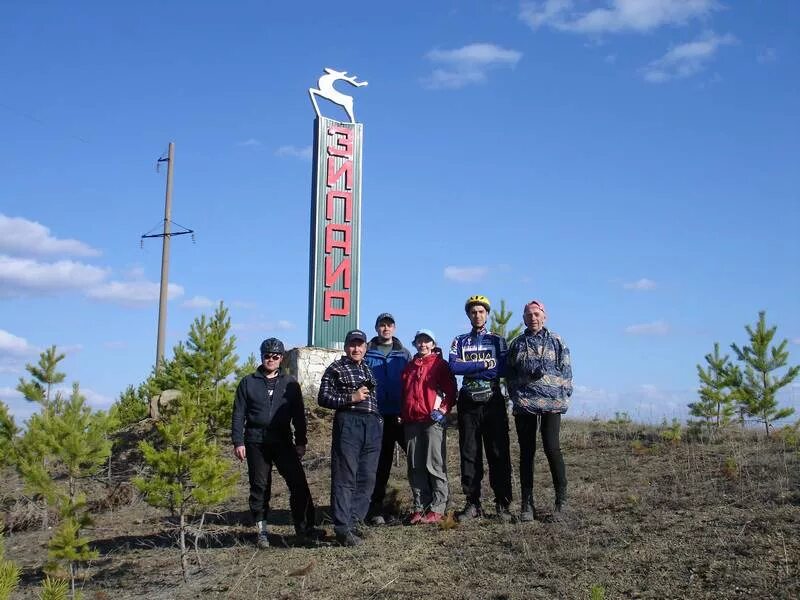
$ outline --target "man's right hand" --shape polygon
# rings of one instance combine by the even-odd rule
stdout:
[[[355,403],[359,403],[368,399],[370,394],[369,390],[366,386],[362,386],[351,394],[352,402]]]
[[[245,446],[235,446],[234,449],[234,454],[237,459],[241,461],[245,460],[246,456],[246,453]]]

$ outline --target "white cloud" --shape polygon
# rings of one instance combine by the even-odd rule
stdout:
[[[210,299],[206,297],[202,296],[194,296],[194,297],[183,302],[181,306],[185,308],[196,309],[204,309],[213,307],[217,305],[217,303]]]
[[[489,271],[488,267],[482,266],[469,266],[465,267],[447,266],[444,270],[444,277],[449,280],[459,282],[475,282],[482,281],[487,276]]]
[[[653,384],[642,384],[631,389],[616,391],[582,385],[575,385],[569,412],[575,416],[609,418],[625,411],[634,422],[660,423],[665,418],[670,419],[674,417],[684,419],[688,411],[687,406],[696,396],[696,390],[664,390]]]
[[[283,331],[287,331],[295,329],[295,324],[287,320],[281,319],[274,321],[256,321],[232,324],[232,329],[239,331],[251,331],[262,332]]]
[[[114,402],[114,399],[108,396],[86,387],[80,386],[79,391],[81,395],[85,398],[88,404],[95,408],[106,409]],[[73,392],[72,387],[62,386],[55,388],[56,393],[60,393],[65,398],[69,398]]]
[[[15,356],[26,356],[36,353],[37,349],[26,340],[7,331],[0,329],[0,356],[6,355]]]
[[[37,222],[17,217],[8,217],[0,212],[0,252],[6,252],[13,255],[32,255],[37,256],[58,254],[88,257],[100,255],[100,251],[91,247],[84,243],[73,239],[60,239],[52,236],[49,228]]]
[[[23,395],[19,391],[14,388],[8,387],[0,387],[0,400],[6,401],[14,399],[23,399]]]
[[[250,138],[248,139],[237,143],[237,146],[244,147],[259,147],[263,145],[261,141],[254,138]]]
[[[669,324],[661,320],[660,320],[649,323],[631,325],[625,328],[626,333],[634,335],[665,335],[669,333],[670,329]]]
[[[102,344],[104,348],[113,350],[124,349],[128,347],[128,343],[124,341],[113,340],[111,341],[107,341]]]
[[[775,49],[770,47],[768,47],[759,51],[756,58],[757,62],[764,64],[771,63],[777,61],[777,53]]]
[[[67,290],[78,289],[84,289],[97,284],[105,278],[109,271],[101,268],[69,260],[61,260],[53,263],[41,262],[32,259],[11,257],[0,254],[0,296],[11,296],[24,295],[32,293],[54,293]]]
[[[441,66],[433,71],[422,83],[430,89],[459,89],[471,84],[480,84],[486,81],[489,70],[500,67],[507,67],[514,68],[522,57],[522,53],[514,50],[505,49],[493,44],[483,43],[475,43],[451,50],[433,49],[425,56],[431,61]]]
[[[280,147],[276,150],[275,155],[279,157],[287,157],[296,158],[304,160],[310,160],[312,156],[312,146],[298,147],[290,145],[285,145]]]
[[[707,32],[696,40],[675,46],[660,58],[651,62],[641,70],[645,80],[651,83],[663,83],[671,80],[684,78],[692,76],[702,71],[722,46],[736,43],[736,39],[732,34],[718,35],[713,32]]]
[[[650,291],[656,288],[656,282],[652,280],[646,278],[642,278],[638,280],[633,282],[628,282],[623,284],[624,289],[632,290],[637,291]]]
[[[531,2],[522,2],[519,17],[534,30],[547,26],[560,31],[582,34],[598,35],[610,33],[633,32],[644,33],[666,26],[681,26],[693,20],[705,18],[722,6],[717,0],[606,0],[604,7],[583,11],[578,8],[573,0],[546,0]]]
[[[159,301],[160,283],[145,281],[131,281],[125,282],[113,281],[90,288],[85,295],[93,299],[121,304],[125,306],[142,306]],[[182,286],[169,283],[168,288],[168,299],[173,300],[183,295],[184,291]]]
[[[800,337],[792,339],[792,343],[798,345],[800,345]]]
[[[245,309],[248,310],[256,308],[256,302],[247,301],[235,300],[231,302],[231,306],[235,308]]]

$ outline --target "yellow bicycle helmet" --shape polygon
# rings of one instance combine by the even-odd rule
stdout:
[[[465,308],[465,312],[469,312],[470,307],[475,304],[481,305],[485,308],[488,313],[491,309],[490,301],[486,296],[480,295],[472,295],[466,300],[464,308]]]

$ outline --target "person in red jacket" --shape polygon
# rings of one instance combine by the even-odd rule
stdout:
[[[409,482],[413,497],[413,509],[410,524],[441,522],[447,503],[449,492],[446,468],[446,415],[454,405],[457,397],[456,382],[448,363],[438,354],[434,353],[435,337],[432,331],[423,328],[415,334],[413,343],[418,352],[406,366],[402,375],[403,401],[401,415],[405,433]]]

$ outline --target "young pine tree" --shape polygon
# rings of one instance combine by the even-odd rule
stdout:
[[[523,331],[523,325],[519,324],[512,329],[508,329],[508,325],[513,315],[513,311],[507,311],[505,300],[501,298],[501,302],[499,311],[493,311],[490,315],[490,322],[489,329],[494,333],[505,337],[509,343]]]
[[[147,383],[135,387],[131,384],[121,393],[119,398],[111,407],[109,411],[109,416],[113,424],[113,428],[120,428],[137,423],[148,416],[149,406]]]
[[[29,380],[19,379],[17,389],[27,400],[37,402],[46,407],[50,404],[52,397],[52,389],[53,385],[60,383],[65,379],[65,373],[57,371],[58,363],[65,358],[65,354],[57,352],[55,344],[40,354],[38,365],[27,364],[26,369],[33,378]]]
[[[191,396],[188,390],[184,390],[173,412],[163,421],[156,425],[160,438],[158,447],[144,440],[139,444],[150,471],[146,476],[135,479],[134,483],[144,495],[147,502],[154,506],[167,508],[178,517],[181,565],[185,581],[189,579],[189,567],[186,537],[189,521],[195,513],[222,502],[231,495],[236,475],[229,472],[229,463],[223,459],[215,442],[209,442],[206,421],[199,409],[198,400]]]
[[[80,531],[92,522],[84,498],[78,487],[79,481],[98,472],[110,454],[110,442],[108,438],[108,418],[100,411],[92,411],[80,391],[79,385],[74,383],[71,397],[52,402],[30,418],[26,432],[20,440],[16,465],[28,488],[45,500],[43,518],[46,524],[48,505],[58,508],[61,521],[48,545],[52,559],[65,565],[69,573],[74,597],[74,583],[77,564],[97,556],[88,548],[88,540],[80,535]]]
[[[736,411],[734,386],[740,378],[738,368],[730,363],[728,355],[720,356],[719,351],[719,344],[715,342],[713,354],[709,353],[704,357],[707,364],[706,370],[702,365],[697,364],[697,370],[701,385],[699,392],[699,402],[689,403],[690,414],[701,419],[709,435],[730,423]]]
[[[4,545],[3,528],[0,524],[0,600],[9,600],[13,592],[17,588],[21,573],[20,569],[16,564],[11,561],[6,559],[4,553],[5,550]]]
[[[0,401],[0,468],[10,465],[12,461],[12,456],[14,439],[19,431],[14,421],[13,416],[9,413],[8,408],[4,403]]]
[[[771,345],[778,326],[767,327],[765,319],[765,311],[759,311],[759,319],[754,328],[749,325],[745,326],[750,343],[742,348],[734,344],[730,345],[737,357],[744,365],[743,375],[736,385],[736,396],[746,413],[765,425],[767,436],[770,436],[770,426],[772,422],[794,414],[794,408],[778,408],[777,392],[792,382],[800,372],[800,366],[790,366],[781,377],[773,372],[787,366],[789,353],[786,349],[788,342],[785,338],[778,346]]]
[[[160,390],[179,389],[183,392],[187,390],[196,399],[200,400],[199,407],[202,416],[208,424],[208,434],[213,435],[230,427],[236,382],[231,380],[231,375],[236,374],[238,357],[235,352],[236,337],[230,334],[230,319],[228,310],[221,301],[210,320],[204,315],[194,320],[191,326],[186,343],[181,342],[175,347],[173,359],[165,362],[162,369],[156,374],[154,383]]]

